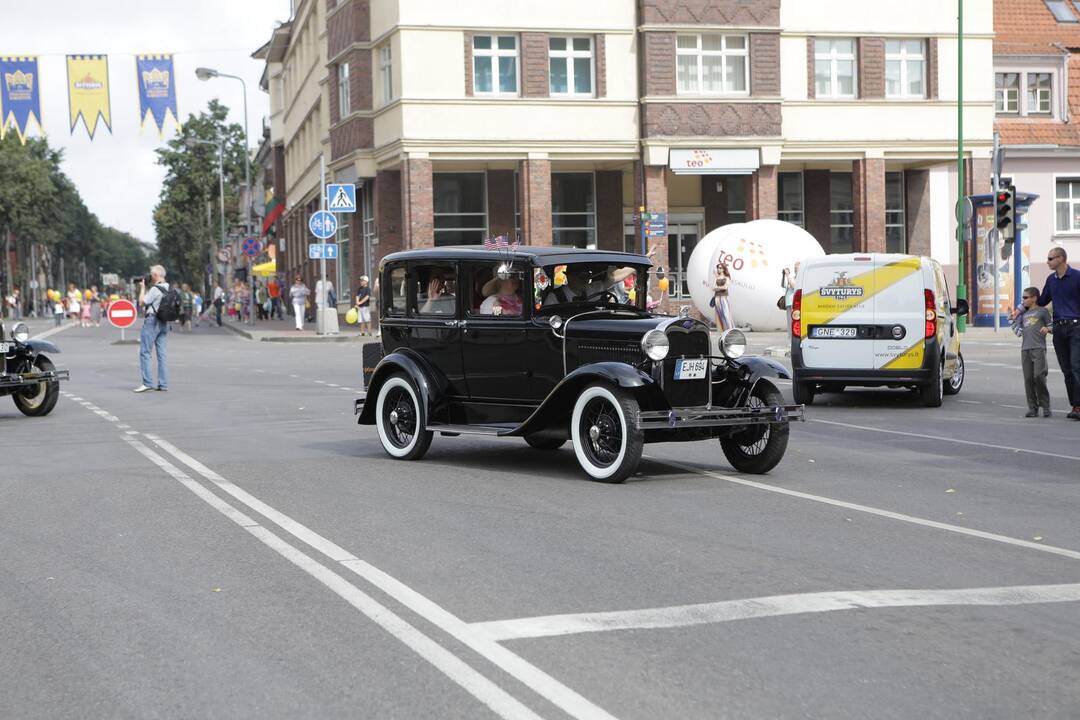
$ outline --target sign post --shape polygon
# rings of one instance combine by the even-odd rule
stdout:
[[[114,327],[120,329],[121,333],[121,343],[125,343],[125,329],[134,324],[137,318],[137,313],[135,305],[130,300],[120,299],[110,303],[107,313],[107,318]]]

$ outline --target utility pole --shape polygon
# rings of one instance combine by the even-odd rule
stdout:
[[[957,175],[958,179],[957,192],[958,207],[963,205],[965,184],[964,161],[963,92],[964,79],[963,74],[963,0],[957,0],[958,5],[957,28],[958,75],[957,122]],[[965,255],[965,230],[962,214],[958,213],[957,226],[958,258],[958,271],[957,296],[958,300],[967,298]],[[957,315],[957,330],[962,333],[966,331],[966,316]]]

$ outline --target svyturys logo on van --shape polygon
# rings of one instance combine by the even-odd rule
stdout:
[[[820,288],[819,293],[822,297],[837,299],[846,299],[858,297],[862,297],[864,293],[864,287],[852,283],[852,279],[847,277],[847,272],[837,272],[831,283],[825,285]]]

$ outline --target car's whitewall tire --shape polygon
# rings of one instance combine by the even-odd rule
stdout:
[[[430,445],[433,433],[424,429],[426,425],[426,413],[417,391],[407,377],[401,374],[395,374],[388,378],[379,389],[375,416],[378,433],[384,450],[390,455],[398,459],[413,460],[418,459],[424,455]]]
[[[587,386],[576,400],[571,419],[571,437],[576,457],[581,467],[592,480],[610,483],[620,483],[632,474],[640,461],[643,444],[643,433],[636,428],[637,402],[626,392],[602,383]],[[598,414],[602,416],[595,424],[591,419]]]

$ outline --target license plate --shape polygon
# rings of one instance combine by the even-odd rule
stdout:
[[[679,359],[676,363],[674,378],[677,380],[687,380],[700,379],[704,378],[708,364],[708,358],[701,358],[697,359]]]
[[[811,337],[818,338],[831,338],[836,339],[857,338],[857,329],[854,327],[828,326],[819,326],[811,329]]]
[[[6,355],[12,348],[11,344],[4,342],[0,342],[0,356]]]

